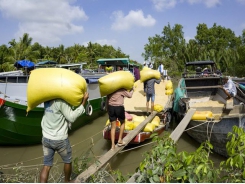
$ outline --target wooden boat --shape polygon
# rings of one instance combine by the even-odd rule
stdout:
[[[24,145],[37,144],[41,143],[42,134],[41,127],[41,121],[44,111],[43,104],[41,104],[32,110],[27,115],[26,111],[27,107],[27,98],[26,96],[27,84],[29,77],[28,75],[0,75],[0,145]],[[105,113],[105,103],[106,97],[101,97],[98,84],[98,79],[105,74],[87,74],[82,76],[86,79],[89,96],[89,100],[86,106],[86,113],[82,115],[72,124],[72,128],[70,132],[75,130],[79,128],[97,118]]]
[[[216,67],[214,61],[197,61],[186,63],[185,67],[185,71],[180,79],[177,87],[174,92],[174,98],[173,111],[178,123],[183,118],[190,108],[196,109],[196,112],[190,121],[186,129],[188,135],[200,143],[209,140],[214,147],[214,151],[223,156],[228,156],[226,151],[227,133],[232,131],[232,127],[235,125],[239,127],[245,127],[245,110],[244,106],[245,100],[245,94],[237,85],[237,95],[233,98],[229,100],[226,100],[226,96],[222,88],[222,81],[220,75],[216,73]],[[210,71],[207,75],[203,75],[200,68],[209,67]]]
[[[167,122],[164,122],[164,115],[159,113],[158,115],[160,119],[161,117],[161,121],[159,125],[160,126],[156,126],[153,131],[147,131],[147,132],[142,130],[141,132],[137,134],[135,138],[129,143],[132,144],[137,144],[141,143],[150,138],[153,133],[155,133],[159,135],[165,130]],[[111,126],[110,124],[106,126],[105,127],[103,130],[103,138],[107,140],[111,140]],[[116,129],[115,140],[115,142],[117,142],[119,137],[120,128],[119,124]],[[123,134],[123,138],[128,134],[131,130],[125,130]]]
[[[158,135],[159,135],[165,131],[163,130],[168,130],[169,125],[171,121],[172,117],[171,113],[172,109],[172,101],[173,97],[171,94],[168,99],[166,103],[165,108],[160,112],[158,112],[156,116],[158,117],[159,121],[159,122],[152,131],[145,131],[143,130],[135,136],[135,138],[129,143],[132,144],[139,144],[151,138],[151,135],[155,133]],[[129,113],[126,112],[126,117],[127,121],[133,121],[132,116],[137,116],[144,117],[142,121],[141,122],[143,122],[143,121],[146,117],[145,114],[147,113],[140,111],[128,111]],[[111,140],[111,133],[110,135],[111,130],[111,126],[108,122],[107,124],[103,130],[103,138],[107,140]],[[118,141],[120,128],[119,124],[117,124],[116,132],[115,137],[115,142],[117,142]],[[126,130],[126,127],[125,130],[123,134],[123,137],[130,133],[131,130]],[[127,118],[128,116],[127,114],[132,115]],[[151,123],[153,122],[150,122],[147,124]]]

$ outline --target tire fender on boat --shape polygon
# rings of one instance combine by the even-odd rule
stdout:
[[[91,104],[88,103],[85,109],[85,111],[86,115],[91,116],[93,112],[93,108]]]
[[[102,99],[101,106],[101,110],[104,111],[106,110],[106,102],[103,100]]]

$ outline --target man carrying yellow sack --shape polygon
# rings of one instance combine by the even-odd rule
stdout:
[[[44,109],[45,109],[41,124],[43,137],[42,139],[44,158],[44,165],[40,174],[40,182],[43,183],[48,181],[49,173],[51,168],[53,164],[53,158],[56,150],[61,157],[64,163],[64,168],[65,182],[69,182],[71,174],[72,166],[71,164],[72,160],[72,150],[69,142],[68,135],[68,131],[69,123],[73,123],[78,117],[82,115],[85,111],[84,105],[86,104],[88,97],[89,99],[89,94],[86,92],[84,95],[82,103],[74,110],[70,104],[61,99],[57,99],[44,102]]]
[[[117,119],[119,120],[121,124],[120,127],[120,131],[118,141],[118,146],[124,146],[125,144],[122,140],[125,127],[125,114],[124,101],[124,97],[131,98],[133,94],[133,88],[130,92],[125,89],[120,89],[115,92],[107,96],[107,109],[111,126],[111,141],[112,143],[111,148],[112,152],[115,148],[115,141],[116,123]]]
[[[150,115],[149,108],[149,102],[151,98],[151,112],[152,114],[154,109],[155,93],[155,83],[160,84],[161,80],[162,79],[157,79],[153,78],[151,79],[150,79],[144,82],[144,91],[146,94],[146,109],[147,115]]]

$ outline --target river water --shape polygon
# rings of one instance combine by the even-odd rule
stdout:
[[[111,145],[110,141],[103,139],[102,135],[102,131],[108,118],[108,114],[106,114],[91,122],[77,130],[69,135],[70,142],[72,146],[73,154],[73,158],[78,157],[82,155],[89,150],[93,150],[93,154],[90,154],[90,157],[98,158],[109,150],[110,150]],[[0,146],[0,171],[8,174],[9,170],[5,170],[5,168],[11,168],[15,166],[23,166],[33,168],[41,168],[42,164],[42,155],[43,155],[41,142],[40,144],[31,146]],[[114,157],[110,162],[110,167],[114,170],[120,170],[127,179],[128,174],[133,174],[135,170],[139,165],[140,162],[144,159],[143,154],[144,153],[151,149],[152,145],[151,141],[147,141],[146,143],[138,145],[128,146],[125,150]],[[184,132],[177,143],[178,152],[183,151],[192,152],[196,150],[200,145],[192,139]],[[226,159],[216,154],[212,154],[211,158],[218,167],[220,161]],[[57,153],[55,156],[55,161],[60,168],[64,167]],[[167,131],[171,134],[171,128]]]

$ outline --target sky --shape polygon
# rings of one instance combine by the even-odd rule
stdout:
[[[148,43],[148,38],[153,37],[157,34],[162,35],[163,28],[169,24],[172,28],[175,24],[179,24],[183,26],[184,37],[187,41],[195,37],[198,24],[206,24],[210,29],[215,22],[219,26],[231,29],[237,36],[242,35],[242,32],[245,28],[245,0],[0,0],[0,45],[6,44],[13,39],[17,41],[22,38],[24,33],[28,33],[32,39],[32,44],[37,42],[43,46],[56,47],[62,44],[66,47],[73,46],[76,44],[87,46],[88,42],[111,45],[116,49],[120,48],[122,52],[130,56],[129,59],[135,60],[140,63],[144,63],[144,59],[141,55],[144,51],[144,45]]]

